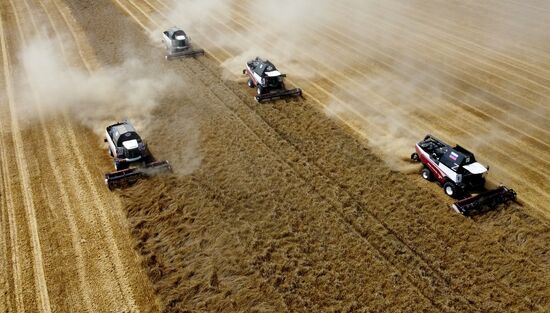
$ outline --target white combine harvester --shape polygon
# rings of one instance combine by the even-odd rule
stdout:
[[[257,90],[256,101],[261,102],[270,101],[278,99],[283,99],[293,97],[300,97],[302,94],[302,90],[298,88],[292,89],[286,89],[284,81],[286,75],[279,72],[275,66],[270,61],[262,59],[258,57],[246,63],[246,67],[243,71],[243,74],[248,76],[248,81],[247,83],[250,88],[256,88]]]
[[[181,29],[177,27],[173,27],[163,32],[162,38],[167,50],[166,59],[169,60],[180,58],[193,57],[206,54],[203,49],[194,49],[191,43],[189,36]]]
[[[115,172],[105,174],[105,182],[110,190],[115,188],[124,187],[135,183],[138,179],[172,171],[172,169],[168,161],[155,161],[146,144],[137,133],[134,127],[129,122],[125,121],[111,125],[106,128],[105,137],[104,141],[108,144],[109,153],[114,162]]]
[[[411,155],[411,159],[415,161],[420,162],[424,165],[421,174],[423,178],[430,181],[437,180],[441,185],[447,195],[460,200],[454,203],[451,207],[456,211],[464,215],[470,215],[487,210],[499,204],[514,200],[517,194],[511,189],[501,186],[493,190],[485,190],[485,177],[489,169],[476,161],[474,154],[458,145],[453,147],[428,134],[422,141],[416,144],[415,152]],[[475,192],[477,195],[472,196],[470,192]]]

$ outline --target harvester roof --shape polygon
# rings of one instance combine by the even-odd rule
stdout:
[[[127,123],[120,123],[112,126],[110,133],[114,143],[119,147],[121,147],[125,141],[134,140],[140,142],[141,140],[140,136],[137,133],[135,129],[131,124]]]
[[[175,27],[168,29],[166,32],[169,38],[172,39],[180,40],[184,40],[187,38],[186,34],[182,29]]]
[[[266,61],[260,62],[260,63],[254,70],[259,76],[264,77],[266,76],[273,77],[273,72],[279,73],[279,74],[275,76],[279,76],[280,74],[277,70],[277,68],[268,60],[264,60]]]

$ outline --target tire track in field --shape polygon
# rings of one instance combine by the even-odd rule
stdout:
[[[1,202],[6,202],[5,206],[6,212],[6,218],[8,225],[9,241],[11,253],[11,262],[7,262],[8,253],[5,254],[6,258],[6,263],[11,263],[12,284],[9,284],[8,289],[14,291],[13,297],[14,297],[16,304],[15,312],[25,312],[25,307],[23,299],[21,271],[20,264],[20,257],[18,234],[16,223],[15,214],[12,212],[15,207],[14,201],[12,197],[13,194],[12,183],[9,178],[12,174],[10,172],[5,160],[7,160],[5,150],[11,146],[6,145],[4,139],[7,135],[2,122],[0,129],[0,134],[1,138],[0,143],[4,147],[0,150],[2,154],[2,164],[3,186],[4,196]],[[8,244],[7,239],[4,243]]]
[[[122,273],[122,268],[119,262],[120,258],[117,253],[112,252],[115,258],[115,269],[119,274],[120,279],[124,296],[126,296],[131,310],[134,312],[139,312],[136,301],[139,301],[139,307],[149,311],[155,307],[154,299],[152,290],[144,285],[147,281],[146,275],[141,270],[141,266],[136,258],[134,250],[129,244],[132,239],[127,231],[129,226],[124,221],[126,221],[126,216],[122,211],[122,205],[119,198],[107,190],[104,185],[102,180],[94,179],[85,160],[79,155],[77,167],[85,169],[85,178],[91,188],[95,203],[102,203],[100,215],[102,223],[106,222],[106,217],[109,212],[113,212],[118,215],[114,220],[122,221],[114,227],[123,232],[117,236],[122,238],[122,245],[127,244],[122,251],[125,255],[125,261],[131,265],[127,267],[138,269],[137,272],[126,272]],[[58,0],[54,0],[55,6],[65,23],[75,41],[81,61],[90,73],[99,68],[99,64],[91,47],[85,37],[84,32],[71,14],[69,8],[60,4]],[[66,131],[60,133],[74,143],[74,153],[81,151],[85,151],[84,155],[92,155],[96,152],[90,145],[86,145],[76,139],[76,126],[70,118],[66,117]],[[95,163],[97,169],[95,175],[99,177],[103,176],[103,165]],[[107,235],[114,234],[115,230],[112,230],[108,223]],[[116,245],[116,239],[111,235],[113,241]],[[113,206],[118,209],[112,210],[109,206]],[[88,140],[95,140],[95,134],[94,136]],[[130,287],[129,279],[133,281]],[[136,294],[139,294],[140,298],[136,298]],[[58,35],[59,40],[62,37]]]
[[[54,155],[56,154],[53,150],[51,142],[56,141],[58,148],[68,141],[55,140],[56,134],[45,133],[47,157],[48,163],[53,173],[54,179],[60,193],[59,199],[62,205],[62,212],[68,225],[72,245],[76,264],[76,270],[78,277],[78,288],[79,298],[83,303],[87,312],[97,312],[98,310],[96,303],[92,303],[92,297],[89,292],[91,289],[85,264],[86,257],[81,244],[83,238],[79,230],[77,219],[73,211],[72,207],[82,199],[77,199],[69,196],[69,189],[63,180],[63,177],[71,179],[70,185],[75,187],[80,186],[80,182],[75,179],[76,175],[63,175],[61,168],[56,162]],[[23,2],[29,14],[32,17],[31,8],[26,0]],[[53,23],[52,17],[48,15],[48,19],[57,34],[58,32]],[[58,121],[54,124],[62,125],[66,125],[65,121]],[[32,24],[36,27],[36,21],[32,18]],[[61,159],[71,159],[70,155]],[[71,155],[80,155],[80,153],[76,152]],[[67,59],[63,48],[61,51]],[[81,191],[77,194],[81,195],[85,194]],[[50,206],[59,210],[57,206]],[[79,303],[74,300],[70,303]],[[63,149],[58,149],[57,154]],[[44,9],[43,4],[40,3]]]
[[[70,9],[59,3],[59,0],[51,0],[60,15],[64,21],[72,37],[79,55],[80,56],[80,60],[89,72],[91,72],[99,68],[99,63],[95,57],[93,50],[88,43],[86,39],[84,31],[78,24],[74,18],[71,14]]]
[[[17,229],[13,212],[15,205],[13,198],[12,186],[16,184],[12,181],[9,168],[8,151],[10,146],[7,144],[5,139],[8,135],[5,130],[7,123],[1,122],[0,127],[0,160],[1,186],[2,194],[0,195],[1,207],[0,227],[1,235],[2,256],[0,258],[3,276],[2,283],[2,300],[0,304],[4,307],[7,312],[21,312],[25,310],[23,300],[21,278],[18,260],[19,256],[17,234]],[[2,69],[5,70],[6,66],[5,60],[10,57],[5,49],[4,38],[1,37],[0,49],[2,50]],[[5,79],[7,75],[3,74],[0,80],[3,89],[6,90]],[[0,31],[3,30],[3,17],[0,11]],[[0,116],[4,116],[3,107]],[[9,293],[15,289],[15,293]]]
[[[0,128],[0,144],[2,148],[0,151],[0,162],[1,166],[0,170],[1,176],[1,188],[2,192],[0,202],[1,200],[0,213],[0,235],[1,241],[0,243],[2,254],[0,258],[0,267],[3,268],[2,275],[0,282],[2,286],[0,289],[1,295],[0,306],[4,307],[7,312],[14,312],[19,310],[14,308],[12,296],[15,300],[17,295],[10,293],[10,290],[15,290],[16,270],[15,265],[8,260],[10,253],[7,246],[11,243],[13,245],[12,235],[13,230],[13,226],[9,216],[9,210],[14,207],[8,199],[11,195],[10,186],[11,182],[9,178],[7,167],[6,149],[8,148],[4,141],[4,137],[3,122]],[[2,82],[2,86],[4,87],[3,79],[0,79]],[[8,247],[12,250],[13,250],[13,247]]]
[[[6,211],[10,241],[9,241],[11,253],[11,262],[12,283],[14,292],[15,306],[15,312],[25,312],[25,306],[23,296],[23,292],[21,270],[21,266],[19,246],[18,232],[14,210],[17,207],[13,198],[13,186],[17,184],[11,180],[12,175],[8,164],[15,164],[8,161],[8,147],[13,147],[13,151],[16,152],[12,141],[12,145],[8,145],[5,139],[9,136],[13,141],[12,128],[10,124],[9,128],[4,121],[0,125],[0,142],[2,149],[0,149],[1,158],[3,191],[4,191],[2,201],[6,203]],[[0,14],[0,43],[2,52],[3,86],[8,94],[9,92],[8,87],[11,80],[11,70],[8,63],[9,57],[3,29],[4,17]],[[2,108],[2,116],[10,114],[4,114],[4,108]],[[19,171],[16,167],[15,172]],[[14,159],[17,157],[14,154]],[[6,258],[9,256],[6,253]]]
[[[75,155],[79,157],[80,157],[81,153],[79,151],[75,151],[72,155],[69,159],[73,160]],[[86,215],[90,215],[92,213],[88,213],[88,208],[83,208],[77,211],[82,212]],[[130,296],[130,293],[123,291],[120,292],[121,297]],[[73,184],[78,190],[78,186],[79,188],[81,184],[82,183],[77,181],[73,181]],[[80,164],[73,168],[81,168],[85,169],[87,165],[83,164]],[[80,176],[86,172],[82,172],[71,176],[73,177]],[[112,290],[116,290],[122,288],[120,287],[113,287],[115,288],[110,288],[112,292]],[[108,272],[111,272],[111,270],[105,269],[104,272],[106,276]],[[58,124],[63,125],[68,125],[67,122],[63,122],[59,123],[58,121]],[[65,140],[60,140],[65,144],[70,141],[66,140],[66,137]],[[81,191],[76,191],[77,193],[81,195],[83,194],[81,189],[79,189]],[[103,284],[99,284],[98,286],[104,287]],[[110,282],[112,280],[106,280],[106,282]],[[67,131],[68,134],[70,132],[66,130],[65,130],[62,131]],[[73,143],[74,141],[74,133],[73,135]],[[109,250],[109,247],[107,247],[107,250]],[[118,266],[122,268],[122,265]],[[117,281],[118,284],[121,281]],[[59,136],[59,132],[58,130],[58,134]],[[88,221],[90,218],[89,216]]]
[[[410,42],[408,49],[421,56],[427,51],[432,51],[434,55],[441,55],[443,60],[452,59],[455,63],[439,62],[439,68],[451,68],[453,72],[441,70],[443,72],[470,86],[471,88],[478,89],[489,96],[500,100],[499,103],[507,105],[503,108],[487,103],[497,111],[506,112],[511,108],[528,113],[526,117],[518,116],[513,119],[528,126],[534,118],[542,120],[533,127],[541,132],[545,132],[550,136],[550,130],[543,128],[545,124],[541,121],[550,121],[550,118],[541,115],[539,110],[547,108],[540,105],[540,99],[549,96],[539,92],[532,88],[528,88],[518,83],[520,79],[530,85],[539,84],[538,81],[529,80],[508,70],[487,62],[482,58],[472,58],[473,52],[466,53],[461,51],[462,47],[450,42],[444,37],[433,37],[447,43],[443,44],[430,39],[431,33],[417,31],[401,39],[405,42]],[[379,26],[382,24],[387,25],[394,29],[393,34],[397,35],[406,33],[408,25],[403,22],[389,22],[383,17],[370,14],[363,15],[371,20],[375,16],[379,23],[374,23],[372,27],[378,29],[382,32],[388,33],[388,28]],[[466,64],[466,68],[474,68],[478,71],[487,75],[494,79],[502,79],[510,88],[505,88],[488,80],[482,80],[453,64]],[[530,97],[516,93],[516,89],[530,92],[534,95]],[[519,98],[521,103],[528,103],[531,107],[519,105],[515,103]],[[357,37],[362,38],[361,34],[354,32]],[[458,77],[454,72],[463,74]],[[422,51],[415,46],[423,47]],[[461,77],[469,77],[468,81]],[[428,63],[422,62],[430,68]],[[492,67],[492,71],[485,69]],[[351,11],[341,12],[345,14]],[[415,38],[420,40],[411,40]]]
[[[513,6],[518,9],[511,13],[506,10],[502,10],[498,9],[493,11],[491,15],[484,18],[491,20],[493,25],[498,25],[502,24],[515,27],[511,28],[506,28],[507,34],[514,34],[513,38],[505,38],[510,41],[505,44],[514,44],[514,39],[521,40],[524,33],[534,29],[538,30],[541,27],[547,27],[550,25],[547,20],[549,11],[542,8],[532,8],[529,1],[525,1],[521,4],[514,1],[507,1],[509,6]],[[499,6],[492,1],[487,1],[483,2],[474,2],[468,3],[467,9],[472,13],[472,17],[479,16],[478,12],[480,9],[486,11]],[[526,52],[548,60],[549,55],[544,47],[535,45],[531,43],[524,44],[520,46],[516,45],[517,49],[527,49]],[[520,21],[517,15],[524,16]],[[502,41],[506,40],[502,38],[496,38]],[[529,14],[529,17],[522,14]],[[509,7],[509,11],[514,9]]]
[[[59,193],[59,197],[63,206],[62,213],[68,221],[71,237],[71,241],[76,253],[77,272],[80,277],[80,285],[76,288],[80,290],[81,296],[79,297],[84,303],[88,311],[92,311],[92,306],[90,297],[85,291],[88,287],[82,277],[82,273],[83,263],[82,249],[80,244],[81,236],[78,231],[74,216],[71,211],[72,205],[67,192],[67,188],[62,179],[63,175],[60,171],[60,167],[56,163],[55,153],[53,148],[54,142],[52,134],[48,131],[49,127],[47,127],[44,120],[41,116],[40,123],[46,148],[47,155],[45,159],[47,159],[47,165],[53,172],[53,177],[56,185],[60,187],[56,189],[54,193]],[[31,93],[33,93],[35,104],[35,108],[42,117],[43,114],[40,107],[36,105],[38,96],[31,87]],[[59,210],[57,205],[51,202],[51,197],[48,197],[52,212]],[[17,9],[12,2],[15,16],[19,21],[21,16],[17,13]],[[28,3],[24,1],[24,5],[29,12],[30,10]],[[26,40],[21,31],[21,40],[26,44]],[[78,185],[78,182],[73,181],[73,185]],[[31,24],[35,24],[34,19]],[[20,32],[22,28],[18,26]],[[42,194],[46,194],[45,189]],[[78,302],[74,300],[73,304]],[[58,122],[55,124],[63,124]]]
[[[0,307],[3,307],[6,312],[12,311],[12,306],[9,291],[13,289],[10,285],[10,273],[13,278],[13,272],[11,274],[7,259],[9,254],[7,245],[8,241],[7,235],[9,227],[5,213],[7,212],[7,206],[3,195],[0,199],[0,252],[2,253],[0,257],[0,266],[3,270],[0,274]],[[4,187],[4,181],[1,177],[2,183],[2,194],[5,195],[6,191]],[[0,155],[0,162],[5,162],[3,158]],[[5,149],[4,145],[1,146]],[[1,131],[0,136],[2,136]],[[2,170],[2,175],[4,174]]]
[[[77,288],[80,294],[79,298],[83,301],[87,311],[97,311],[92,304],[90,295],[86,292],[89,288],[86,278],[86,274],[84,270],[84,261],[83,250],[81,246],[81,235],[79,232],[75,216],[72,211],[72,207],[75,202],[71,202],[67,187],[64,183],[62,177],[61,168],[56,162],[55,153],[53,147],[54,143],[53,136],[49,131],[46,125],[43,116],[43,112],[38,104],[38,95],[35,94],[31,86],[30,90],[33,94],[35,103],[34,107],[38,112],[40,116],[40,124],[46,148],[47,156],[46,154],[47,163],[52,172],[55,183],[59,187],[55,190],[59,193],[59,198],[61,201],[62,207],[61,211],[68,223],[72,246],[75,254],[77,273],[79,277],[79,284]],[[18,26],[23,44],[27,43],[22,31],[22,27]],[[14,13],[18,20],[22,17],[15,10],[22,10],[16,8],[12,2]],[[50,198],[49,202],[54,212],[61,209],[57,206],[53,205]],[[30,7],[25,0],[24,5],[30,14]],[[73,180],[72,185],[77,187],[80,183]],[[36,22],[32,19],[32,23],[26,23],[27,25],[32,24],[36,26]],[[63,124],[58,121],[54,124]],[[75,300],[72,305],[78,302]]]
[[[125,270],[126,266],[122,263],[120,245],[115,237],[108,215],[113,210],[107,209],[106,199],[101,196],[98,190],[98,180],[93,179],[88,169],[88,165],[82,156],[82,151],[91,150],[83,148],[77,140],[74,132],[75,126],[67,115],[63,114],[61,118],[61,127],[54,129],[55,136],[72,151],[70,160],[76,163],[75,166],[69,166],[71,172],[75,168],[80,168],[82,171],[70,175],[75,192],[80,195],[85,195],[89,203],[94,203],[94,209],[88,208],[84,204],[79,211],[87,220],[92,221],[95,225],[99,225],[103,230],[100,237],[107,241],[106,246],[111,269],[105,268],[101,270],[106,276],[109,272],[114,271],[116,280],[112,280],[107,275],[103,280],[103,284],[112,285],[107,290],[119,290],[118,294],[127,304],[127,310],[134,312],[138,311],[135,301],[133,289],[130,286],[128,274]],[[52,19],[50,18],[55,33],[62,48],[61,37],[59,33],[56,29]],[[75,180],[77,176],[84,177],[85,184]],[[30,13],[32,23],[38,31],[37,24]],[[85,65],[90,66],[90,62],[83,58],[82,61]],[[115,199],[115,208],[120,206],[120,202]],[[131,257],[133,250],[127,246]],[[79,53],[82,57],[85,53],[80,49]],[[72,34],[74,38],[78,38],[77,34],[73,32]],[[45,14],[50,14],[44,7]],[[118,218],[125,216],[120,216],[122,212],[119,212]],[[69,62],[64,52],[65,56],[65,61]],[[90,188],[82,188],[87,185]]]
[[[489,22],[492,25],[504,25],[515,26],[512,28],[506,28],[506,33],[515,37],[503,38],[501,32],[491,38],[493,42],[498,43],[498,47],[491,48],[502,53],[515,53],[516,58],[524,62],[529,62],[530,66],[534,65],[531,60],[527,61],[527,56],[532,56],[541,61],[536,63],[543,71],[548,69],[546,63],[550,60],[549,55],[540,47],[535,46],[531,43],[519,43],[524,36],[525,32],[540,27],[537,25],[527,25],[523,22],[530,22],[523,20],[519,23],[516,22],[516,18],[509,14],[506,18],[503,11],[490,1],[482,2],[470,2],[460,7],[470,16],[471,21],[479,20],[483,20],[485,25]],[[440,19],[434,15],[432,20],[437,22],[446,32],[450,32],[454,35],[470,34],[475,35],[479,38],[485,38],[487,35],[487,27],[483,28],[474,22],[466,23],[459,23],[451,19]],[[470,40],[485,47],[489,45],[486,40],[478,40],[474,37],[470,37]],[[490,14],[480,14],[480,12],[486,12],[490,10],[494,11]],[[429,10],[432,3],[426,3],[426,9]],[[537,23],[544,22],[538,18]],[[512,46],[513,50],[508,49]],[[416,12],[420,14],[425,12]]]
[[[431,21],[441,19],[427,14],[417,9],[412,11],[415,13],[425,18],[420,18],[410,14],[407,14],[407,18],[418,25],[426,25],[432,30],[434,34],[440,34],[442,40],[449,43],[452,46],[456,46],[461,49],[465,49],[474,54],[480,54],[506,67],[515,68],[515,70],[532,77],[530,80],[528,77],[525,78],[545,89],[550,89],[550,79],[547,78],[550,73],[550,70],[535,67],[526,62],[489,47],[485,47],[481,44],[472,41],[454,34],[441,30],[441,27],[438,27],[439,24]],[[380,8],[391,14],[398,14],[392,9],[381,6]],[[465,45],[457,46],[459,42]],[[545,84],[539,82],[544,80]],[[453,41],[448,37],[452,37]]]
[[[7,98],[11,119],[11,126],[12,136],[16,153],[16,161],[21,183],[23,200],[28,220],[28,224],[32,246],[33,269],[35,278],[35,286],[37,289],[37,299],[41,312],[51,312],[47,287],[45,279],[41,248],[38,233],[38,229],[32,196],[30,193],[30,186],[27,161],[24,157],[25,153],[23,146],[23,141],[19,127],[19,122],[15,111],[16,107],[14,89],[10,75],[11,71],[9,60],[7,54],[7,44],[2,21],[0,24],[0,38],[3,52],[4,70]],[[13,3],[10,1],[13,8]],[[14,261],[19,262],[19,260]]]

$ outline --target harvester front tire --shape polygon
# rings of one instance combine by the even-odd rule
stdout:
[[[458,198],[459,196],[459,188],[454,183],[449,181],[450,182],[446,182],[443,186],[444,192],[449,196],[453,198]]]
[[[253,82],[250,78],[247,82],[248,87],[253,88],[255,87]]]
[[[433,175],[431,171],[427,168],[424,168],[421,173],[421,175],[425,180],[432,181],[433,179]]]
[[[417,153],[412,153],[411,156],[411,160],[415,161],[416,162],[420,161],[419,157]]]

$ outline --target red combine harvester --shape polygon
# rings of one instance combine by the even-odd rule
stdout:
[[[411,155],[411,159],[415,161],[420,162],[424,165],[421,174],[424,179],[431,181],[435,179],[441,184],[444,190],[447,195],[460,200],[454,203],[451,207],[457,212],[467,216],[477,213],[482,212],[494,207],[499,204],[514,200],[517,194],[511,189],[501,186],[496,189],[487,191],[485,188],[485,177],[489,168],[477,162],[474,155],[469,151],[458,145],[453,147],[428,134],[422,141],[416,144],[415,152]],[[472,196],[470,192],[474,192],[477,194]]]

